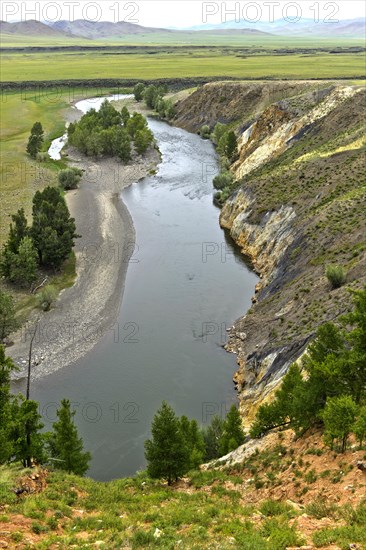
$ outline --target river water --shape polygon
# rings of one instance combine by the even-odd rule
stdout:
[[[62,397],[70,398],[76,411],[75,420],[85,445],[93,454],[89,475],[96,479],[105,480],[132,474],[145,467],[144,442],[148,437],[153,416],[163,400],[169,401],[179,415],[184,414],[204,425],[211,420],[213,413],[224,415],[236,398],[232,378],[236,368],[235,356],[227,353],[222,348],[228,326],[248,309],[257,279],[244,262],[233,242],[218,225],[219,210],[212,203],[212,178],[218,171],[217,157],[211,143],[185,131],[156,120],[149,120],[162,155],[162,161],[156,174],[124,190],[121,197],[130,211],[136,230],[136,247],[128,267],[125,289],[118,322],[87,356],[73,365],[33,383],[32,396],[40,402],[43,415],[50,421],[55,420],[55,410]]]

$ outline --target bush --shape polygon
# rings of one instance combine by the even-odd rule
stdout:
[[[49,311],[52,305],[55,301],[57,299],[58,293],[55,287],[51,285],[48,285],[42,289],[37,295],[37,299],[39,306],[40,307],[45,311]]]
[[[233,183],[234,182],[232,174],[229,172],[223,172],[219,174],[213,179],[213,185],[215,189],[222,190],[226,187],[230,187]]]
[[[58,175],[58,179],[59,183],[63,189],[68,190],[77,188],[79,182],[83,173],[81,169],[75,168],[68,168],[60,171]]]
[[[326,276],[332,287],[334,289],[341,287],[345,282],[346,280],[346,273],[342,266],[333,265],[329,265],[326,269]]]
[[[200,136],[204,139],[209,139],[210,135],[210,129],[208,125],[203,125],[200,130],[199,132]]]

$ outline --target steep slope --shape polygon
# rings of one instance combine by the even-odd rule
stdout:
[[[238,156],[230,168],[240,184],[223,206],[220,218],[221,225],[228,229],[261,278],[250,311],[235,323],[230,331],[226,349],[237,354],[239,367],[235,379],[246,424],[250,423],[259,404],[269,398],[291,363],[303,353],[321,323],[337,318],[348,310],[351,300],[349,288],[361,288],[366,282],[366,263],[365,100],[366,90],[350,87],[327,85],[295,95],[299,88],[284,84],[281,93],[293,95],[270,104],[262,99],[269,85],[250,86],[224,83],[204,86],[186,100],[187,112],[183,101],[179,106],[177,122],[193,130],[205,123],[212,127],[216,120],[229,122],[238,130]],[[341,265],[347,273],[346,285],[333,291],[325,275],[325,267],[331,264]],[[231,99],[220,111],[221,94]],[[236,106],[230,118],[230,106]],[[275,93],[280,90],[269,88]]]

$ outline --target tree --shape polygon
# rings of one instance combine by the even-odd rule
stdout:
[[[203,437],[198,427],[197,421],[195,419],[189,420],[186,416],[182,416],[180,420],[180,428],[184,438],[189,451],[189,465],[188,469],[196,469],[203,461],[205,454],[205,445]]]
[[[12,215],[12,219],[14,223],[10,225],[9,236],[6,245],[9,250],[14,253],[18,253],[19,246],[24,237],[28,236],[29,234],[28,222],[25,216],[24,208],[20,208],[16,214]]]
[[[12,422],[11,405],[12,399],[10,391],[10,378],[11,372],[17,370],[13,362],[10,358],[5,356],[5,350],[4,346],[0,345],[0,463],[7,462],[12,456],[14,448],[14,444],[11,437],[11,428]]]
[[[352,430],[354,433],[359,442],[360,448],[362,448],[363,441],[365,440],[366,436],[366,406],[364,406],[360,408],[357,418]]]
[[[44,134],[42,126],[40,122],[36,122],[32,127],[30,136],[28,141],[27,148],[27,152],[32,158],[36,158],[37,154],[41,149],[43,144],[44,138]]]
[[[226,125],[219,122],[215,125],[212,135],[213,139],[213,140],[216,145],[218,145],[219,142],[223,135],[227,133],[227,129]]]
[[[127,163],[130,159],[131,161],[131,141],[129,136],[126,131],[120,138],[116,148],[117,154],[119,158],[120,158],[122,162]]]
[[[155,108],[155,105],[158,98],[160,94],[159,93],[159,89],[154,85],[150,85],[145,89],[144,96],[145,101],[148,108]]]
[[[138,154],[143,155],[141,154],[145,153],[148,148],[152,142],[153,140],[153,135],[151,131],[147,128],[143,128],[145,129],[139,130],[135,133],[134,141],[134,145]]]
[[[228,159],[232,160],[233,157],[237,150],[237,139],[235,134],[233,131],[229,131],[231,132],[228,132],[227,137],[225,149],[225,153]]]
[[[30,237],[24,237],[20,243],[18,253],[13,255],[12,262],[10,268],[9,280],[12,282],[21,286],[26,286],[31,284],[37,279],[38,261],[38,256],[37,251],[34,246],[33,241]]]
[[[139,130],[143,130],[147,128],[147,126],[146,119],[139,113],[135,112],[130,118],[127,124],[127,129],[130,136],[134,139],[136,134]]]
[[[123,126],[126,126],[130,118],[130,114],[128,108],[125,106],[124,106],[121,111],[121,118]]]
[[[334,439],[341,441],[341,452],[344,452],[346,449],[348,437],[354,426],[356,415],[358,411],[357,405],[350,395],[343,395],[338,397],[329,398],[321,415],[324,423],[324,436],[326,444],[328,444],[333,449]]]
[[[81,169],[75,168],[69,168],[60,171],[58,175],[58,179],[59,183],[63,189],[68,190],[77,188],[79,182],[81,178],[83,173]]]
[[[220,442],[222,438],[223,434],[224,426],[224,420],[220,417],[216,415],[212,418],[210,425],[206,428],[204,428],[202,433],[204,440],[206,449],[205,460],[211,460],[220,457]]]
[[[53,459],[56,459],[54,463],[55,468],[67,471],[69,473],[73,473],[77,475],[83,476],[89,468],[89,463],[91,459],[91,453],[83,451],[83,441],[78,435],[77,429],[74,422],[75,411],[71,411],[71,405],[68,399],[61,400],[61,406],[57,411],[58,421],[53,424],[53,431],[47,437],[47,444]]]
[[[45,460],[44,449],[44,437],[41,431],[44,425],[41,421],[41,416],[38,411],[38,402],[21,398],[22,399],[13,403],[12,410],[12,414],[16,421],[13,426],[11,437],[14,442],[14,454],[17,460],[21,461],[24,467],[32,467],[32,460],[41,463]]]
[[[199,132],[201,137],[204,139],[209,139],[210,135],[210,127],[207,125],[203,125],[200,130]]]
[[[189,470],[189,450],[181,430],[180,422],[172,408],[164,401],[161,407],[155,415],[152,424],[152,439],[145,441],[145,456],[148,463],[147,473],[153,478],[162,478],[167,479],[169,485]]]
[[[77,238],[75,222],[74,218],[71,218],[68,208],[64,199],[57,188],[47,187],[41,192],[37,191],[33,198],[33,224],[31,230],[31,235],[39,255],[40,263],[43,265],[52,267],[56,269],[60,267],[70,254],[74,245],[74,239]]]
[[[14,302],[12,296],[4,292],[0,288],[0,343],[4,342],[4,341],[13,331],[17,329],[19,325],[15,317],[15,313]]]
[[[139,102],[140,101],[144,98],[143,97],[145,89],[145,85],[142,83],[137,83],[134,88],[134,94],[135,100]]]
[[[220,453],[224,455],[231,451],[235,449],[243,443],[245,438],[244,433],[242,429],[242,424],[240,415],[239,411],[234,403],[230,409],[228,413],[224,422],[223,431],[220,443]]]

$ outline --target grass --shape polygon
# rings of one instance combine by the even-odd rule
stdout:
[[[252,55],[234,50],[230,51],[213,48],[202,51],[188,48],[169,51],[152,52],[132,53],[87,51],[77,52],[7,53],[2,56],[1,81],[37,81],[71,79],[99,79],[103,78],[130,79],[180,78],[189,77],[207,77],[268,78],[304,79],[313,78],[351,78],[364,76],[364,53],[337,54],[321,53],[296,54],[288,55],[258,54]]]

